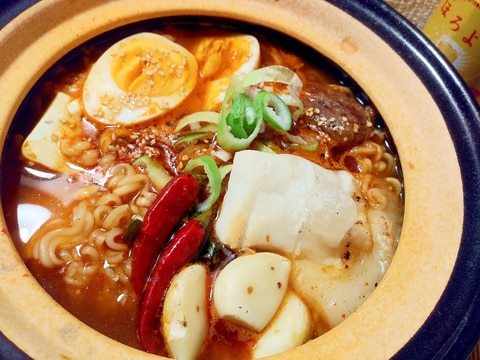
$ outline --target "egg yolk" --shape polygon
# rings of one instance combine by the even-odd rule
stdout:
[[[170,47],[161,47],[157,45],[153,46],[149,43],[148,39],[136,38],[127,43],[121,44],[117,53],[113,55],[111,66],[111,75],[118,87],[125,92],[141,96],[155,97],[160,96],[167,96],[173,94],[178,91],[187,83],[190,75],[188,58],[179,51]]]
[[[214,38],[216,37],[207,38],[201,41],[194,53],[199,62],[201,69],[201,75],[203,78],[218,79],[228,77],[237,72],[242,66],[250,61],[252,57],[252,51],[250,42],[243,37],[233,36],[231,37]],[[259,61],[257,59],[255,63]]]

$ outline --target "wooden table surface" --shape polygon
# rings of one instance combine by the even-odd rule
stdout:
[[[433,11],[437,7],[441,0],[386,0],[384,1],[394,8],[419,28],[422,29]]]

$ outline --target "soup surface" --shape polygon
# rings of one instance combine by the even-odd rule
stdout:
[[[257,358],[285,351],[323,334],[355,311],[379,283],[390,263],[400,236],[403,211],[401,179],[398,162],[386,129],[375,109],[345,74],[313,51],[281,35],[247,27],[219,27],[175,19],[138,24],[105,35],[72,52],[49,71],[28,96],[13,123],[2,158],[2,205],[13,240],[33,275],[52,297],[84,323],[127,345],[174,358],[207,359],[244,359]]]

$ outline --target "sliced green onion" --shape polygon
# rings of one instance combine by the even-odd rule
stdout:
[[[218,122],[217,139],[220,146],[229,151],[237,151],[247,149],[264,127],[262,117],[274,128],[281,131],[288,131],[291,127],[292,119],[296,121],[303,112],[303,104],[299,97],[303,83],[295,72],[284,66],[274,65],[257,69],[241,77],[237,76],[232,76],[224,98]],[[250,108],[243,103],[248,103],[248,87],[261,84],[267,82],[276,82],[288,85],[288,94],[270,95],[265,98],[262,106],[254,105],[257,114],[261,112],[261,118],[253,122],[251,117],[245,117],[243,109]],[[292,114],[289,107],[296,107]],[[257,100],[260,104],[262,101]]]
[[[238,92],[243,92],[243,87],[242,87],[240,78],[236,75],[233,75],[230,79],[230,81],[225,93],[220,114],[218,121],[219,126],[220,125],[221,119],[226,117],[227,114],[231,111],[232,101],[231,102],[233,93]]]
[[[293,143],[289,146],[296,148],[309,151],[316,151],[318,148],[318,141],[314,138],[308,136],[302,135],[295,135],[289,134],[287,131],[283,134]]]
[[[216,242],[214,241],[209,241],[208,244],[206,252],[204,256],[204,258],[209,259],[207,260],[213,261],[218,252],[218,246]]]
[[[267,91],[261,91],[254,97],[254,102],[255,106],[261,110],[264,120],[268,122],[272,127],[278,130],[288,131],[291,128],[292,122],[291,114],[289,109],[285,102],[277,95],[275,93]]]
[[[183,133],[182,134],[174,143],[174,146],[177,146],[183,144],[192,142],[197,140],[202,139],[208,136],[212,133],[216,133],[217,129],[217,125],[215,124],[210,124],[205,126],[204,126],[198,131],[191,131]]]
[[[254,85],[266,82],[276,82],[286,84],[291,88],[291,92],[297,97],[303,85],[301,80],[295,72],[288,68],[284,66],[278,65],[273,65],[260,68],[252,71],[243,76],[241,83],[243,87]]]
[[[288,93],[278,95],[288,105],[296,108],[292,115],[293,120],[297,120],[303,112],[303,104],[299,97],[303,84],[301,80],[295,72],[286,67],[278,65],[273,65],[254,70],[243,77],[240,84],[244,87],[255,85],[266,82],[275,82],[285,84],[288,86]]]
[[[218,127],[217,124],[217,123],[213,124],[209,124],[201,127],[200,131],[203,132],[209,132],[214,133],[216,132]]]
[[[129,242],[133,242],[136,238],[140,232],[140,230],[143,224],[142,220],[138,218],[135,218],[128,224],[127,229],[125,235],[125,237]]]
[[[219,168],[220,173],[222,181],[224,179],[226,175],[230,173],[233,167],[233,164],[227,164],[229,165],[225,165]]]
[[[232,153],[218,146],[217,149],[212,149],[209,154],[216,158],[220,160],[223,162],[228,162],[232,157]]]
[[[172,178],[160,163],[156,162],[147,155],[143,155],[134,161],[132,165],[139,166],[144,166],[148,175],[156,189],[159,190],[163,188],[166,184]]]
[[[202,156],[197,158],[190,160],[185,167],[184,171],[188,173],[193,173],[195,168],[202,167],[209,181],[207,188],[209,192],[209,196],[202,202],[197,205],[197,211],[202,212],[207,210],[211,208],[213,204],[217,201],[220,195],[221,189],[221,185],[222,179],[221,174],[215,160],[208,156]]]
[[[183,144],[188,143],[201,139],[205,138],[208,134],[207,132],[198,132],[200,133],[195,133],[186,135],[180,138],[175,142],[174,146],[177,146]]]
[[[298,96],[295,96],[287,94],[279,94],[279,96],[287,105],[287,106],[296,108],[296,109],[292,114],[292,119],[296,121],[303,113],[304,111],[304,107],[303,103]]]
[[[253,149],[264,152],[274,154],[279,153],[278,149],[275,149],[275,147],[273,144],[269,143],[265,143],[257,140],[253,144]]]
[[[205,122],[213,124],[217,124],[220,114],[216,112],[210,111],[201,111],[189,115],[181,119],[176,126],[174,131],[177,132],[190,125],[192,127],[199,126],[200,122]]]

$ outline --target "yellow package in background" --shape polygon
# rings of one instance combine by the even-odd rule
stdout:
[[[478,101],[480,98],[480,0],[441,0],[437,8],[433,13],[423,29],[425,34],[439,49],[453,65],[466,82],[472,89]]]

